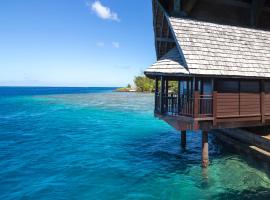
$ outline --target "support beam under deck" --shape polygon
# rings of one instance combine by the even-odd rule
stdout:
[[[181,147],[184,148],[186,147],[186,131],[182,131],[181,134]]]
[[[163,76],[161,76],[161,84],[160,99],[160,113],[163,114],[164,114],[164,102],[165,88],[165,81]]]
[[[161,105],[158,105],[159,100],[157,99],[159,91],[159,86],[158,88],[159,82],[158,77],[156,77],[155,80],[155,112],[158,112],[159,110],[159,106]]]
[[[208,167],[209,163],[208,147],[208,132],[204,131],[202,133],[202,167],[204,168]]]

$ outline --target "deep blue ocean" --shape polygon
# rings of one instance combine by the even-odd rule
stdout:
[[[0,200],[29,199],[69,199],[96,200],[143,199],[147,200],[156,199],[172,200],[223,199],[270,199],[270,175],[248,162],[245,155],[240,155],[229,147],[225,147],[210,134],[210,152],[211,164],[206,171],[202,171],[201,165],[201,133],[188,132],[187,145],[186,151],[180,148],[180,134],[164,122],[153,117],[153,102],[154,98],[152,94],[122,93],[112,92],[113,88],[22,88],[2,87],[0,91]]]

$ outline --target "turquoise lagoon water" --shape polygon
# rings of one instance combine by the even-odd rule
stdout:
[[[188,132],[187,150],[181,150],[180,146],[179,133],[165,123],[153,117],[153,98],[152,94],[120,93],[113,93],[111,88],[0,88],[0,199],[97,199],[101,200],[114,199],[224,199],[270,199],[270,182],[269,175],[248,164],[244,156],[240,156],[220,144],[210,134],[210,149],[211,165],[207,171],[202,171],[200,164],[200,156],[201,142],[199,133]]]

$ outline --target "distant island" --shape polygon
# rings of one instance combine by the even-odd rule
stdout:
[[[134,85],[132,88],[131,84],[129,84],[125,87],[119,88],[114,91],[117,92],[148,92],[150,93],[155,92],[155,81],[146,77],[147,76],[142,75],[140,76],[136,76],[134,79]],[[170,91],[177,91],[177,82],[171,81],[169,84]]]
[[[134,85],[132,88],[131,84],[129,84],[125,87],[119,88],[114,91],[119,92],[154,92],[155,90],[155,85],[154,80],[152,80],[143,75],[139,76],[136,76],[134,79]]]

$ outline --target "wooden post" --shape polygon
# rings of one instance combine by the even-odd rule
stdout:
[[[169,84],[168,86],[169,82],[167,78],[165,81],[165,106],[166,110],[164,109],[167,114],[168,111],[168,94]]]
[[[186,147],[186,131],[182,131],[181,134],[181,147],[184,148]]]
[[[195,76],[194,78],[190,80],[190,91],[191,91],[190,95],[193,96],[194,95],[195,87]]]
[[[161,76],[161,84],[160,99],[160,113],[163,114],[164,114],[164,89],[165,83],[164,78],[165,77]]]
[[[199,116],[199,105],[200,107],[199,103],[199,99],[200,95],[199,96],[199,91],[195,91],[194,94],[194,118],[198,118]]]
[[[217,100],[218,92],[217,91],[213,91],[213,103],[212,107],[213,113],[213,126],[215,127],[217,124]]]
[[[192,81],[192,91],[195,93],[191,95],[195,96],[194,97],[194,111],[193,115],[194,113],[194,118],[198,118],[199,117],[200,103],[200,95],[198,89],[198,78],[197,80],[195,76]]]
[[[204,80],[205,79],[201,78],[200,90],[202,95],[204,94]]]
[[[193,81],[194,87],[194,89],[195,91],[199,91],[199,79],[198,79],[194,77]]]
[[[156,77],[155,80],[155,112],[158,112],[159,109],[158,108],[159,104],[158,106],[158,98],[157,100],[158,96],[158,91],[159,93],[158,89],[158,85],[159,81],[158,82],[158,77]]]
[[[174,0],[174,6],[173,13],[175,14],[179,14],[181,10],[181,0]]]
[[[178,84],[178,103],[177,101],[178,105],[178,108],[177,113],[180,114],[181,112],[180,108],[181,110],[181,82],[179,79]]]
[[[252,0],[251,7],[251,15],[250,13],[251,19],[251,26],[256,27],[258,26],[262,12],[262,10],[264,6],[265,0]]]
[[[242,115],[241,114],[241,89],[242,91],[241,86],[241,82],[242,81],[238,80],[238,116]]]
[[[260,101],[261,105],[261,121],[264,125],[265,121],[265,89],[264,80],[261,80],[261,103]]]
[[[208,133],[205,131],[203,131],[202,134],[202,167],[204,168],[208,167],[209,162],[208,147]]]
[[[186,91],[188,97],[190,94],[190,80],[189,79],[186,81],[187,83],[186,82],[187,86],[186,90],[187,92]]]

